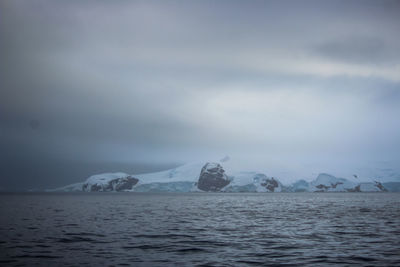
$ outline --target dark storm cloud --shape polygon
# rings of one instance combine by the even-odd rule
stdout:
[[[354,154],[357,158],[398,157],[399,143],[396,138],[400,130],[397,123],[399,94],[400,68],[398,53],[400,42],[397,32],[400,24],[398,1],[228,1],[112,1],[81,2],[75,1],[0,1],[0,122],[4,162],[31,166],[28,155],[35,155],[35,160],[54,158],[57,166],[64,160],[77,162],[104,161],[168,164],[231,154],[231,158],[248,157],[260,164],[279,157],[289,165],[299,160],[324,157],[334,158]],[[12,153],[20,160],[11,160]],[[10,171],[4,163],[2,169]]]
[[[399,60],[397,57],[398,53],[395,53],[395,51],[389,51],[392,53],[387,53],[385,47],[385,43],[381,39],[375,38],[371,38],[358,36],[353,36],[340,40],[336,40],[324,43],[316,47],[316,52],[330,59],[347,62],[361,64],[368,63],[366,64],[371,64],[392,63],[396,64]]]

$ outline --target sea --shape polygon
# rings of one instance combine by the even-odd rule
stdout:
[[[0,198],[0,266],[331,266],[400,266],[400,193],[1,193]]]

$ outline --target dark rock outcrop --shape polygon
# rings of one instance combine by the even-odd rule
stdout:
[[[330,183],[330,186],[329,186],[322,184],[317,185],[316,188],[317,188],[321,191],[319,192],[323,192],[329,190],[331,188],[335,189],[337,186],[343,184],[343,182],[337,182],[335,183]]]
[[[331,183],[331,188],[336,188],[338,184],[339,185],[344,183],[342,182],[337,182],[335,183]]]
[[[104,184],[91,184],[87,183],[82,186],[82,190],[85,191],[93,192],[106,191],[118,191],[131,190],[138,182],[140,180],[131,176],[126,177],[113,179]]]
[[[331,187],[330,186],[322,185],[324,184],[320,184],[315,187],[321,190],[327,190]]]
[[[230,182],[223,168],[220,164],[216,163],[206,163],[201,170],[201,171],[197,185],[198,189],[209,192],[216,192],[220,191],[223,187],[227,186]]]
[[[361,185],[358,185],[356,186],[352,189],[347,189],[348,192],[361,192]]]
[[[375,181],[375,186],[381,190],[383,192],[387,192],[388,190],[382,185],[383,184],[377,181]]]
[[[274,192],[277,187],[278,189],[279,185],[278,181],[274,179],[274,177],[271,178],[269,179],[270,178],[263,180],[262,184],[261,182],[261,186],[262,186],[268,189],[270,193],[271,192]]]

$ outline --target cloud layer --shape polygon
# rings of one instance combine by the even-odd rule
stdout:
[[[8,147],[3,156],[9,160],[13,153],[24,160],[27,153],[82,161],[145,162],[170,163],[212,158],[229,154],[246,166],[266,171],[322,161],[331,162],[332,170],[349,161],[362,164],[368,161],[399,159],[400,127],[398,121],[400,114],[400,38],[398,34],[400,6],[398,1],[216,1],[98,1],[94,2],[62,1],[1,1],[0,6],[0,123],[3,145]]]

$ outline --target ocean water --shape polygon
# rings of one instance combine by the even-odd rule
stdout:
[[[27,193],[23,194],[0,194],[0,265],[9,266],[19,265],[60,266],[216,266],[277,266],[281,265],[292,266],[306,265],[315,266],[335,265],[380,266],[400,266],[400,193],[270,193],[262,194],[240,193],[236,194],[210,193],[168,194],[130,193]]]

